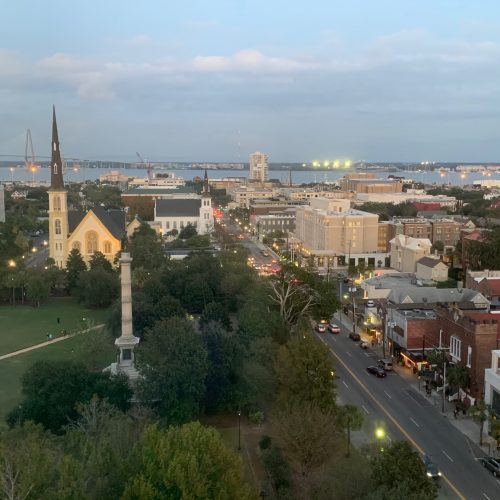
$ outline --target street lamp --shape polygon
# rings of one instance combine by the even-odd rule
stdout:
[[[241,410],[238,410],[238,414],[237,412],[238,418],[238,450],[241,450]]]
[[[15,261],[11,259],[11,260],[8,261],[8,266],[12,268],[16,267],[16,263]]]

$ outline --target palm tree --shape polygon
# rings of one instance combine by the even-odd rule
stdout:
[[[480,434],[479,445],[482,446],[483,442],[483,438],[484,422],[488,419],[490,407],[482,400],[478,400],[475,405],[470,407],[468,412],[472,417],[475,422],[479,423],[480,427]]]
[[[341,426],[346,429],[347,433],[347,451],[346,456],[349,457],[350,455],[350,434],[351,430],[358,430],[362,428],[363,422],[363,416],[357,407],[353,405],[347,404],[340,408],[339,407],[338,421]]]

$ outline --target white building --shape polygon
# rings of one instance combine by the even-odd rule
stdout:
[[[175,189],[179,187],[185,186],[185,181],[183,178],[177,177],[173,174],[160,174],[161,176],[156,175],[152,179],[146,178],[141,178],[135,177],[130,180],[128,184],[130,188],[135,187],[141,187],[145,189],[150,188],[156,188],[158,187]]]
[[[500,415],[500,350],[493,350],[492,355],[491,368],[485,369],[485,376],[484,399],[486,404],[491,406],[494,411],[497,415]]]
[[[199,195],[192,193],[176,194],[168,195],[160,199],[155,199],[154,216],[154,222],[160,224],[162,235],[165,235],[173,230],[179,231],[188,225],[194,226],[200,235],[208,234],[213,228],[214,223],[213,210],[211,203],[211,198],[209,193],[207,173],[205,171],[204,189],[203,193]]]
[[[425,281],[443,282],[448,280],[448,266],[437,257],[429,255],[423,257],[417,262],[416,273],[416,278]]]
[[[267,181],[268,177],[268,155],[260,152],[255,152],[249,156],[249,162],[250,168],[249,175],[249,179],[258,181],[263,182]]]
[[[401,272],[408,273],[412,273],[416,272],[417,262],[423,257],[430,254],[432,245],[431,241],[426,238],[414,238],[403,235],[398,235],[390,241],[390,245],[391,251],[390,255],[391,259],[391,267]]]

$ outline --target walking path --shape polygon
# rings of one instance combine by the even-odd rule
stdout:
[[[100,324],[95,326],[70,334],[58,337],[48,341],[43,342],[39,344],[32,345],[32,346],[8,353],[0,356],[0,361],[6,359],[26,353],[37,349],[45,347],[58,342],[72,338],[78,335],[92,331],[105,326],[104,324]]]
[[[394,361],[393,366],[394,371],[418,392],[428,399],[439,412],[454,426],[487,454],[493,456],[499,456],[496,447],[496,441],[487,435],[485,422],[483,433],[483,446],[479,445],[480,426],[469,416],[460,413],[456,418],[453,412],[456,405],[454,401],[449,401],[445,398],[444,413],[442,411],[442,394],[432,390],[431,396],[426,394],[425,387],[418,378],[408,367],[400,365]],[[336,318],[340,317],[340,322],[351,332],[353,328],[352,320],[340,311],[336,313]],[[369,348],[381,358],[383,357],[382,345],[376,345]],[[356,327],[362,339],[371,343],[371,338],[362,332],[362,328]],[[385,357],[391,357],[387,352]]]

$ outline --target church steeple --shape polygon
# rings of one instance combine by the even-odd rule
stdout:
[[[51,151],[52,149],[51,158],[51,190],[64,190],[64,186],[61,155],[60,152],[57,125],[56,119],[55,106],[53,106],[53,113],[52,136]]]
[[[207,169],[205,169],[204,180],[204,187],[203,189],[202,196],[209,196],[209,185],[208,178]]]

